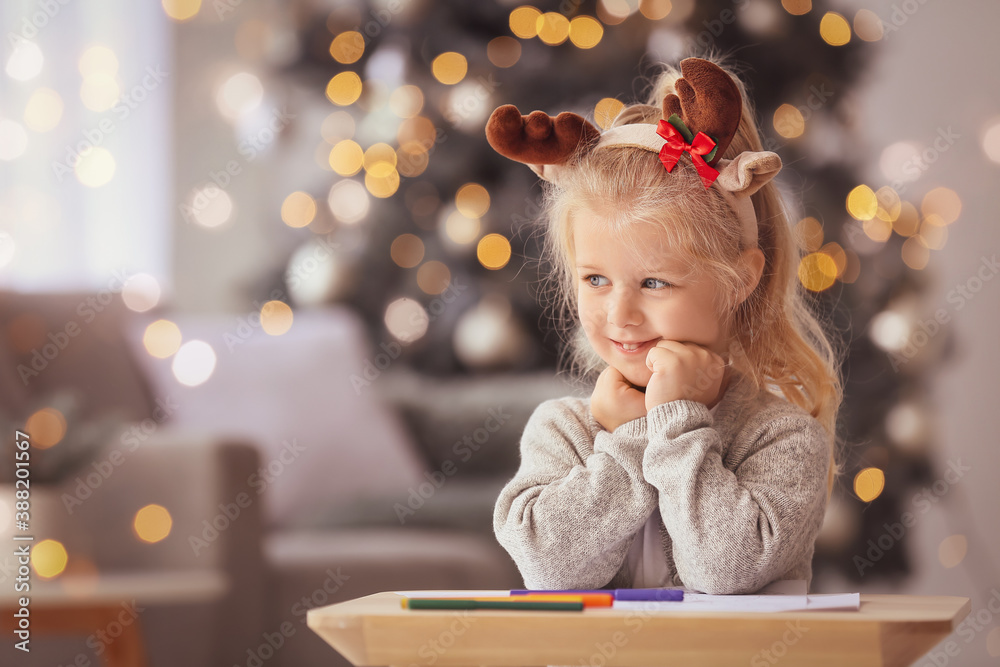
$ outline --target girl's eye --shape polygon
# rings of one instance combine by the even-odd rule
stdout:
[[[647,278],[644,282],[647,287],[649,282],[655,283],[659,283],[662,287],[652,287],[652,289],[661,289],[672,286],[668,282],[658,279],[651,278]]]
[[[608,280],[603,276],[595,274],[593,275],[588,275],[585,279],[591,286],[595,287],[599,287],[604,285],[596,284],[594,283],[594,279],[602,280]]]

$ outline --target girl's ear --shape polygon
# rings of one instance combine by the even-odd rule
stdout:
[[[747,281],[740,290],[740,294],[739,303],[743,303],[753,292],[756,288],[760,281],[765,263],[765,257],[763,252],[758,246],[744,250],[741,256],[741,261],[747,269]]]

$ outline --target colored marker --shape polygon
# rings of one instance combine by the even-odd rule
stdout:
[[[426,598],[402,598],[400,607],[414,609],[464,610],[487,609],[512,610],[578,611],[582,611],[584,607],[583,601],[549,601],[529,600],[525,601],[496,599],[479,599],[447,598],[430,599]]]
[[[520,595],[559,594],[602,594],[612,593],[615,600],[642,601],[683,601],[683,590],[679,589],[651,588],[622,588],[610,590],[606,589],[576,590],[572,589],[556,590],[532,590],[516,589],[510,591],[511,596]]]

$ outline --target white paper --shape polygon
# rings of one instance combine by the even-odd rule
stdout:
[[[696,612],[772,612],[826,610],[858,610],[860,606],[860,593],[832,594],[806,594],[807,588],[805,580],[776,580],[753,595],[712,595],[690,591],[684,588],[684,601],[613,601],[613,608],[620,609],[689,613]],[[434,597],[453,598],[476,597],[510,597],[510,590],[453,590],[429,590],[393,591],[398,595],[408,597]]]

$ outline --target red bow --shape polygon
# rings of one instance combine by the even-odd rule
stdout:
[[[704,133],[699,131],[694,137],[690,144],[686,142],[682,134],[671,124],[666,120],[661,119],[658,124],[657,134],[667,140],[659,152],[659,158],[666,169],[669,173],[677,163],[682,153],[687,152],[690,156],[706,189],[711,186],[719,174],[719,171],[708,165],[702,156],[710,153],[716,147],[716,142]]]

